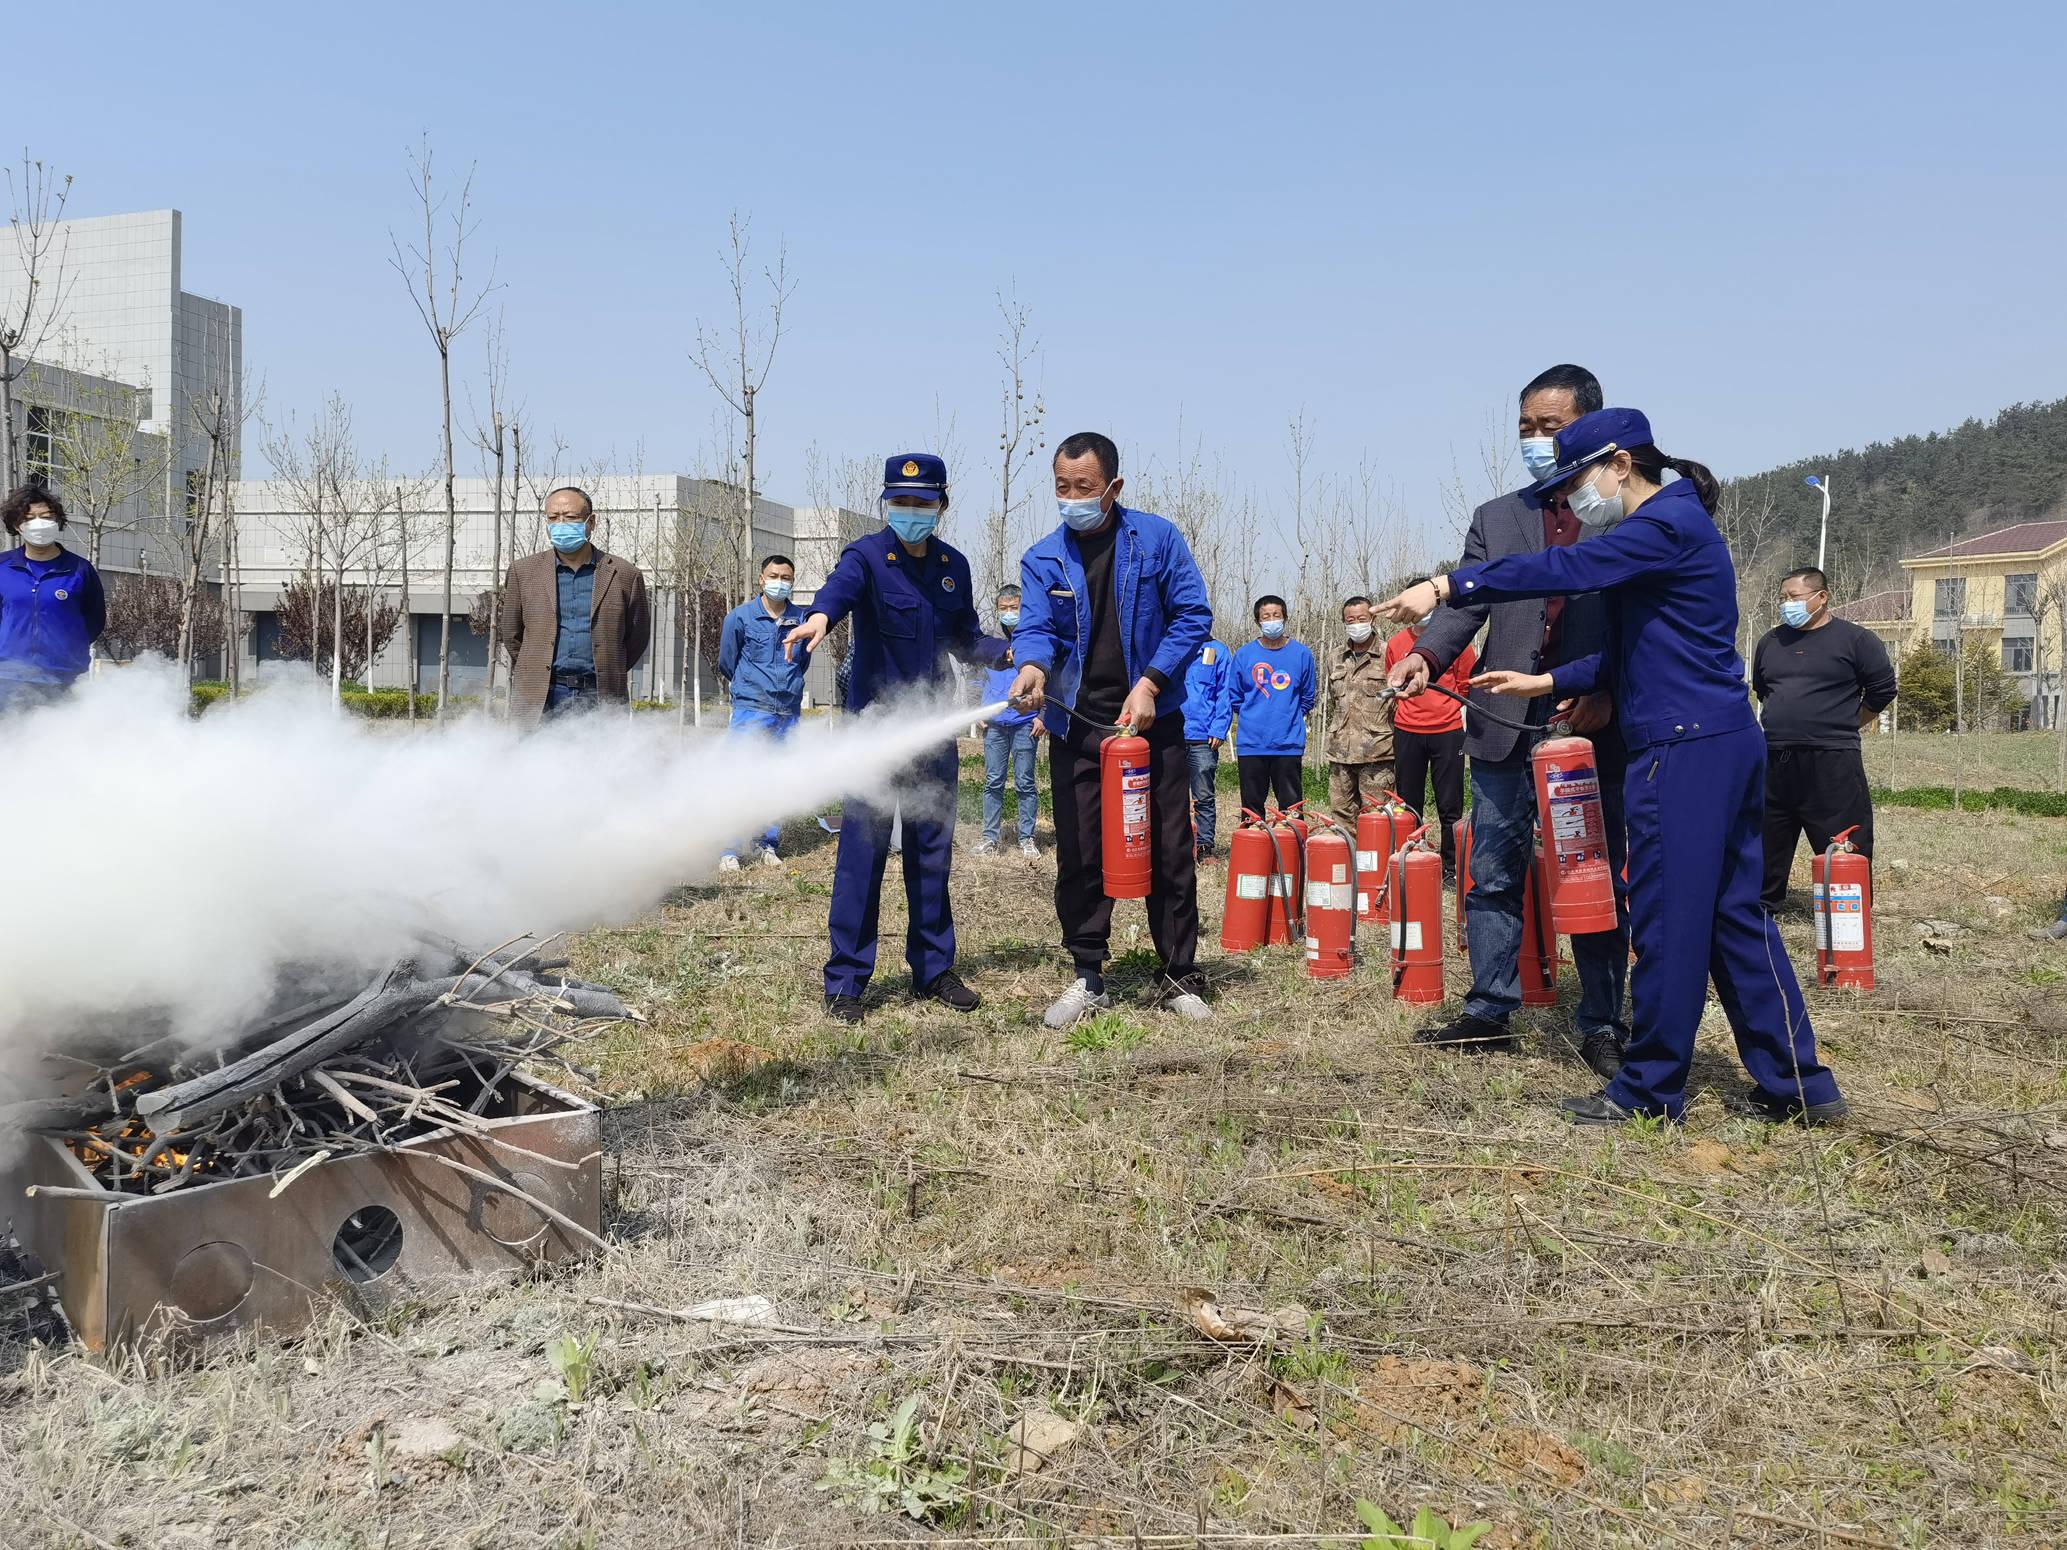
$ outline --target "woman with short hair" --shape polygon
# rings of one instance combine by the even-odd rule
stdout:
[[[61,695],[90,666],[92,645],[105,629],[105,597],[100,575],[84,557],[66,549],[58,539],[68,523],[62,501],[44,486],[31,483],[12,492],[0,507],[0,525],[19,546],[0,552],[0,712],[45,702]]]

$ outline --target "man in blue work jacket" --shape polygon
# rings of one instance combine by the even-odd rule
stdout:
[[[1230,731],[1234,702],[1231,651],[1224,643],[1210,636],[1185,673],[1183,711],[1191,788],[1196,860],[1202,864],[1215,859],[1217,838],[1217,783],[1221,749]]]
[[[1060,443],[1053,460],[1060,525],[1022,557],[1022,611],[1013,651],[1020,667],[1013,699],[1046,712],[1058,867],[1056,899],[1059,924],[1078,977],[1045,1014],[1046,1027],[1061,1030],[1111,1004],[1103,978],[1113,906],[1103,889],[1100,743],[1115,725],[1144,737],[1149,745],[1151,888],[1146,904],[1151,935],[1162,962],[1164,1006],[1182,1017],[1209,1019],[1195,969],[1199,929],[1182,677],[1210,636],[1212,617],[1200,571],[1181,533],[1168,520],[1120,505],[1119,449],[1104,435],[1080,432]],[[1058,703],[1046,703],[1051,684]]]
[[[949,655],[989,669],[1004,659],[1006,641],[983,635],[966,558],[934,535],[948,500],[945,463],[935,455],[916,453],[889,458],[881,500],[886,528],[847,546],[804,622],[786,635],[785,646],[814,648],[841,619],[853,614],[853,658],[846,708],[857,712],[900,688],[947,689],[954,683]],[[956,943],[948,890],[956,807],[958,752],[951,740],[919,759],[898,798],[902,816],[902,867],[909,911],[907,950],[914,994],[967,1013],[980,1001],[953,971]],[[881,890],[891,839],[893,809],[855,800],[843,810],[829,920],[830,952],[824,976],[827,1014],[842,1022],[858,1024],[875,963]]]
[[[717,671],[731,691],[731,730],[782,738],[797,724],[809,661],[809,650],[790,652],[784,646],[785,637],[805,620],[803,612],[791,602],[796,568],[787,556],[777,554],[766,557],[760,567],[761,595],[728,612],[722,627]],[[779,865],[780,821],[772,823],[758,839],[759,860],[765,865]],[[739,870],[738,850],[728,849],[720,859],[721,871]]]

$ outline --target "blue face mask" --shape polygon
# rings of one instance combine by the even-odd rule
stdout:
[[[1017,627],[1020,621],[1021,615],[1018,610],[1006,610],[999,613],[999,621],[1002,627],[1008,629],[1013,629]]]
[[[1524,437],[1520,443],[1521,456],[1527,471],[1532,479],[1539,480],[1547,476],[1558,464],[1555,437]]]
[[[586,521],[560,521],[548,523],[548,534],[551,545],[559,553],[570,554],[580,551],[589,541],[589,528]]]
[[[1280,618],[1261,622],[1259,629],[1262,636],[1267,639],[1279,639],[1285,634],[1286,622]]]
[[[787,602],[792,595],[793,584],[789,579],[774,578],[763,581],[763,593],[769,600],[779,604]]]
[[[916,546],[928,539],[937,527],[942,507],[938,505],[920,506],[901,506],[885,503],[883,510],[884,520],[903,542]]]
[[[1812,611],[1806,601],[1791,599],[1781,601],[1780,612],[1782,622],[1787,626],[1798,630],[1806,627],[1812,617]]]
[[[1105,519],[1106,513],[1102,504],[1105,491],[1101,491],[1099,497],[1087,500],[1058,499],[1057,505],[1060,518],[1072,531],[1085,532],[1098,528]]]

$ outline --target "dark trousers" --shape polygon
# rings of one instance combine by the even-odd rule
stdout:
[[[1103,889],[1101,772],[1098,735],[1082,733],[1072,721],[1069,734],[1048,736],[1057,858],[1056,907],[1064,944],[1080,976],[1100,976],[1106,962],[1114,902]],[[1162,733],[1160,722],[1149,740],[1152,882],[1146,905],[1150,934],[1168,977],[1184,989],[1196,989],[1196,959],[1199,931],[1189,760],[1180,722],[1173,719],[1173,735]]]
[[[1869,785],[1860,748],[1822,748],[1784,746],[1767,748],[1762,903],[1775,912],[1786,902],[1789,877],[1800,835],[1805,829],[1812,852],[1821,855],[1836,834],[1856,825],[1851,841],[1869,859],[1873,849],[1873,817]]]
[[[1433,776],[1436,812],[1440,819],[1441,858],[1445,873],[1455,872],[1454,826],[1462,815],[1465,776],[1464,733],[1461,727],[1446,732],[1426,733],[1394,729],[1394,753],[1398,795],[1425,818],[1426,781]]]
[[[1243,755],[1237,759],[1242,808],[1261,816],[1271,795],[1275,795],[1279,810],[1287,810],[1304,799],[1303,759],[1297,754],[1281,755]]]
[[[1769,1098],[1820,1105],[1839,1096],[1833,1076],[1817,1057],[1814,1035],[1797,980],[1775,922],[1758,900],[1761,819],[1766,809],[1763,735],[1751,726],[1735,732],[1657,745],[1632,754],[1625,785],[1631,920],[1636,961],[1631,977],[1632,1031],[1621,1072],[1604,1090],[1611,1099],[1632,1111],[1680,1116],[1698,1030],[1711,980],[1748,1074]]]
[[[954,965],[956,941],[948,887],[956,813],[957,747],[952,742],[918,760],[891,805],[881,806],[851,799],[843,808],[829,918],[830,954],[823,975],[826,995],[861,997],[875,970],[881,896],[893,825],[902,817],[902,867],[908,910],[906,955],[915,988],[921,991]]]

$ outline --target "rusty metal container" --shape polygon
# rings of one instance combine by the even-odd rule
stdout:
[[[77,1335],[90,1350],[103,1351],[163,1335],[204,1339],[255,1325],[283,1335],[303,1326],[334,1299],[367,1313],[452,1285],[578,1254],[587,1245],[517,1197],[427,1159],[434,1154],[502,1179],[594,1233],[601,1218],[600,1113],[591,1105],[537,1080],[512,1076],[513,1112],[482,1119],[495,1141],[452,1129],[436,1129],[382,1151],[333,1157],[303,1171],[273,1200],[274,1176],[190,1183],[158,1196],[107,1191],[61,1141],[28,1136],[0,1173],[0,1215],[43,1268],[60,1271],[59,1299]],[[24,1195],[28,1186],[55,1187],[102,1197]]]

